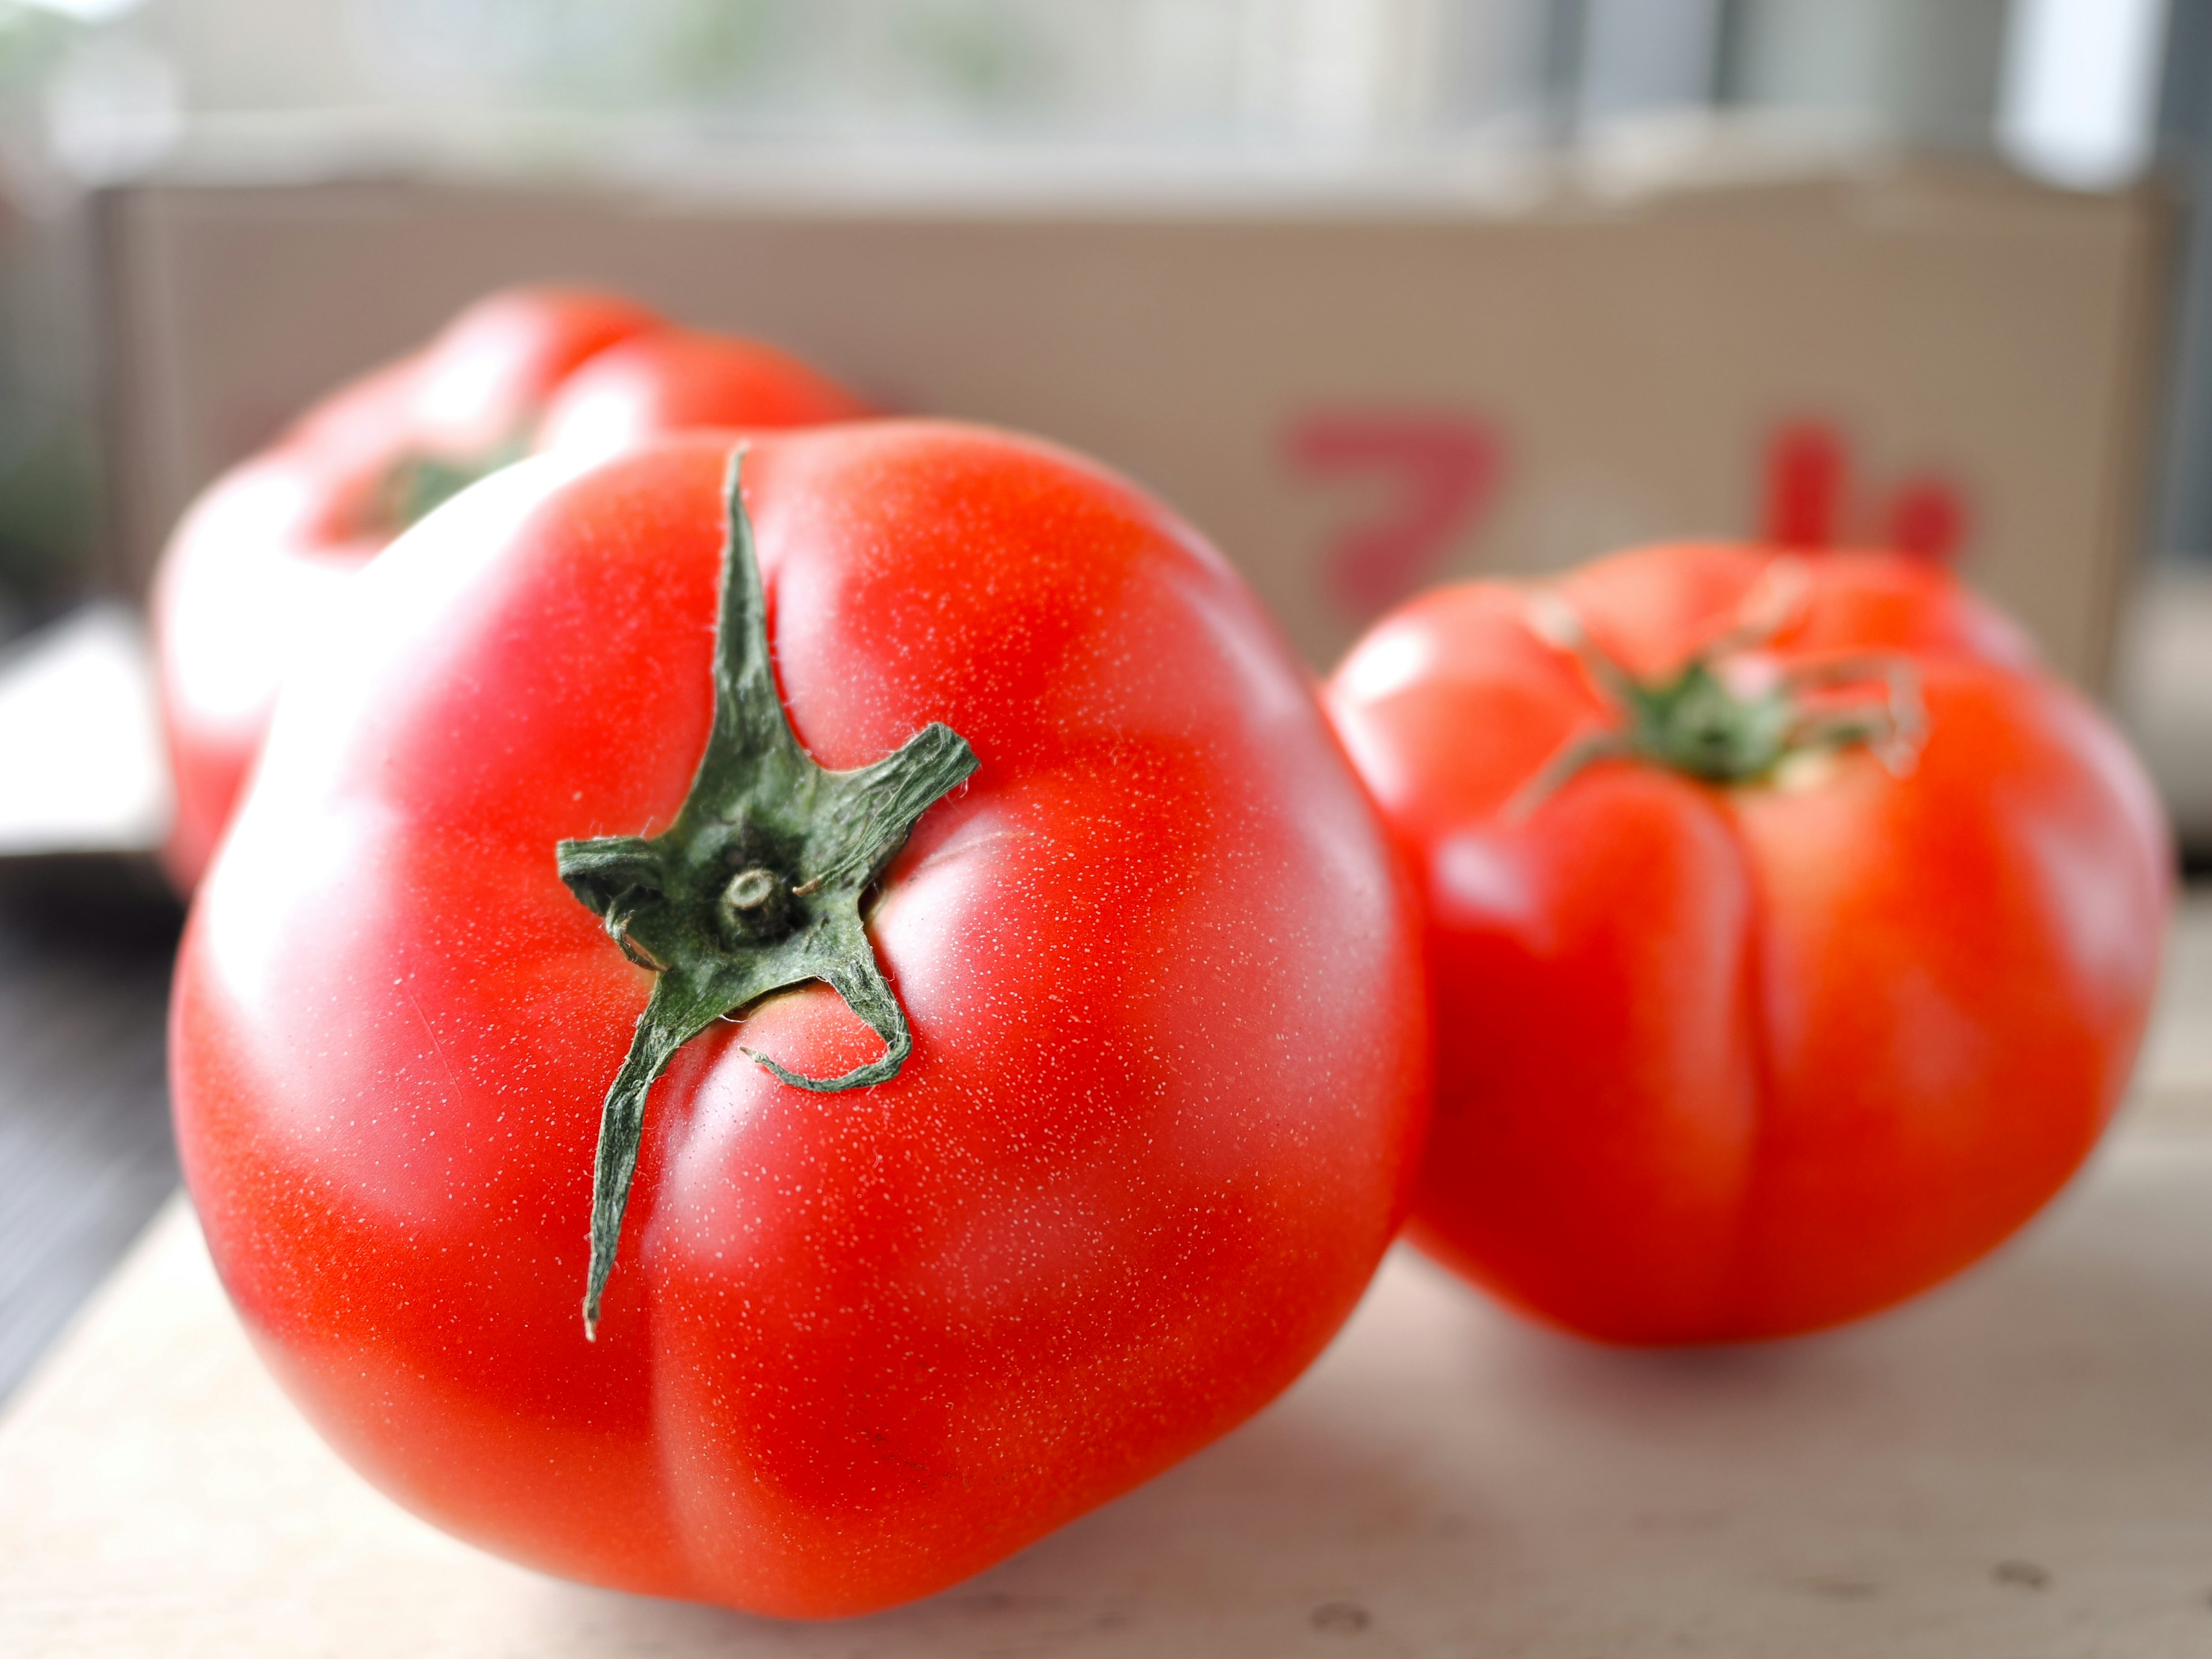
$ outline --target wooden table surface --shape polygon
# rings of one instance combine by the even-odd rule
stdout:
[[[1656,1356],[1598,1350],[1516,1324],[1402,1250],[1325,1358],[1276,1406],[1209,1450],[966,1585],[911,1608],[842,1626],[792,1626],[577,1589],[472,1553],[387,1504],[324,1450],[259,1370],[222,1298],[188,1212],[173,1205],[0,1423],[0,1654],[29,1659],[408,1654],[413,1659],[644,1659],[644,1656],[1265,1655],[1676,1656],[2190,1656],[2212,1655],[2212,902],[2198,899],[2177,941],[2166,1003],[2125,1126],[2052,1212],[1987,1267],[1901,1312],[1831,1337],[1760,1347]]]

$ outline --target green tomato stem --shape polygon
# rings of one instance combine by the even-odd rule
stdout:
[[[905,1013],[881,974],[860,906],[926,810],[974,772],[978,762],[966,741],[934,722],[884,759],[853,771],[827,771],[799,745],[774,683],[762,584],[741,489],[742,447],[732,453],[726,477],[726,527],[717,619],[713,729],[687,795],[671,826],[659,836],[561,841],[556,850],[560,879],[599,916],[628,958],[657,975],[629,1052],[605,1097],[595,1161],[585,1334],[594,1337],[640,1147],[647,1094],[676,1052],[702,1030],[775,991],[817,980],[828,983],[886,1044],[882,1057],[832,1079],[805,1078],[748,1048],[744,1053],[786,1084],[823,1093],[867,1086],[895,1078],[913,1048]]]
[[[358,527],[364,533],[385,538],[396,538],[441,504],[475,483],[527,454],[527,439],[516,434],[479,455],[463,459],[422,452],[404,453],[382,471],[362,507]]]
[[[1577,736],[1565,744],[1509,803],[1509,816],[1524,818],[1587,766],[1606,759],[1632,759],[1722,787],[1747,787],[1771,783],[1787,763],[1805,755],[1867,745],[1894,775],[1910,774],[1926,737],[1926,715],[1916,667],[1905,656],[1882,653],[1808,665],[1781,674],[1762,688],[1746,690],[1720,668],[1729,658],[1763,644],[1784,619],[1779,616],[1734,629],[1668,677],[1641,681],[1596,647],[1564,599],[1541,595],[1534,620],[1539,635],[1577,655],[1620,719],[1615,726]],[[1823,690],[1879,685],[1876,695],[1841,702],[1812,700]]]

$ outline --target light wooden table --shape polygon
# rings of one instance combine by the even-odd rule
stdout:
[[[409,1655],[410,1659],[684,1659],[687,1656],[1213,1655],[1741,1656],[2203,1656],[2212,1653],[2212,905],[2198,901],[2178,943],[2167,1000],[2130,1120],[2083,1181],[2019,1243],[1966,1280],[1894,1316],[1830,1338],[1753,1349],[1656,1356],[1603,1352],[1520,1327],[1401,1252],[1324,1360],[1274,1407],[1206,1453],[971,1583],[918,1607],[846,1626],[788,1626],[568,1587],[472,1553],[386,1504],[325,1452],[259,1370],[221,1297],[188,1212],[173,1206],[0,1425],[0,1654],[24,1659]]]

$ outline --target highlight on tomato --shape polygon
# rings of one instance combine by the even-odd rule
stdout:
[[[1480,581],[1426,594],[1379,623],[1346,658],[1324,694],[1334,724],[1424,890],[1437,1069],[1436,1114],[1410,1232],[1426,1251],[1527,1314],[1612,1342],[1665,1344],[1776,1336],[1834,1325],[1901,1301],[1978,1259],[2038,1212],[2082,1163],[2121,1097],[2153,995],[2172,878],[2168,836],[2148,782],[2120,738],[2085,700],[2039,669],[2022,635],[1938,568],[1876,553],[1789,559],[1742,546],[1668,545],[1629,551],[1535,586]]]
[[[426,346],[324,398],[264,450],[218,478],[186,513],[164,553],[151,603],[162,718],[175,782],[176,815],[163,860],[181,891],[197,884],[262,742],[276,688],[294,657],[308,653],[348,578],[417,518],[471,481],[531,451],[556,446],[603,453],[647,434],[704,425],[776,428],[856,418],[873,412],[861,400],[794,357],[756,341],[683,330],[627,300],[590,290],[533,287],[499,291],[465,309]]]
[[[266,754],[193,908],[178,969],[171,1054],[181,1158],[216,1264],[258,1347],[292,1396],[356,1468],[419,1515],[517,1561],[591,1583],[795,1617],[861,1613],[948,1586],[1164,1468],[1249,1417],[1314,1358],[1363,1292],[1408,1203],[1429,1087],[1417,916],[1381,825],[1279,635],[1217,553],[1136,489],[1070,453],[998,431],[881,421],[750,439],[669,437],[601,459],[547,455],[475,485],[408,531],[357,582],[325,649],[285,689]]]

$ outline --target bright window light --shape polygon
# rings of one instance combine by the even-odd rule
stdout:
[[[92,23],[104,21],[134,9],[143,3],[143,0],[22,0],[24,3],[35,9],[41,9],[65,15],[81,22]]]
[[[2016,0],[2009,26],[1998,122],[1998,138],[2008,157],[2026,170],[2059,184],[2082,188],[2111,187],[2136,177],[2149,161],[2154,143],[2160,59],[2167,9],[2166,0]]]

